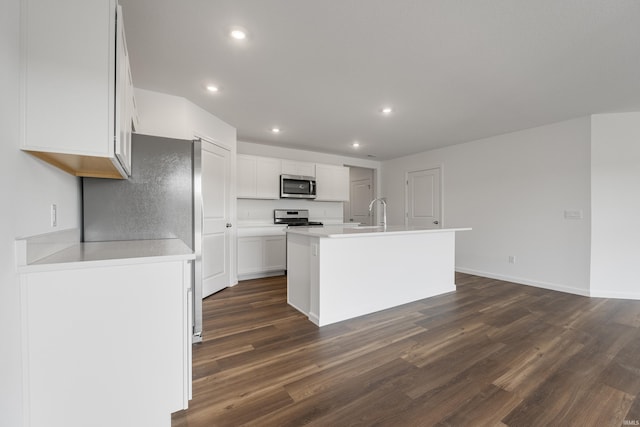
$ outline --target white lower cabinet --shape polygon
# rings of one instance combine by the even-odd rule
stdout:
[[[278,235],[274,236],[262,236],[238,237],[238,274],[240,280],[245,279],[268,276],[278,274],[286,270],[286,239],[285,235]]]
[[[171,426],[171,413],[187,407],[191,384],[191,323],[189,308],[191,271],[188,261],[167,261],[96,267],[80,267],[23,273],[21,280],[25,426]]]
[[[247,274],[262,272],[263,260],[263,237],[243,237],[238,239],[238,276]]]
[[[286,269],[286,236],[268,236],[263,238],[263,268],[268,271],[279,270]]]

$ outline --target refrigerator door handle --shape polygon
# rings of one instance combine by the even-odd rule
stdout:
[[[202,144],[200,139],[193,140],[193,184],[194,240],[194,248],[195,258],[193,272],[194,276],[193,285],[193,332],[192,343],[202,342],[202,294],[203,290],[202,275],[202,239],[204,210],[202,194]]]

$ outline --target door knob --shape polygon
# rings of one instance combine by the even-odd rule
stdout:
[[[226,228],[231,228],[232,226],[232,224],[230,223],[226,223]]]
[[[436,220],[432,222],[434,223],[432,224],[438,225],[439,223],[440,222]]]

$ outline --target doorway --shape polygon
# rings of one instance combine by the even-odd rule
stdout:
[[[410,226],[428,228],[442,228],[441,213],[441,167],[423,170],[408,172],[406,175],[405,198],[406,202],[405,209],[405,225]]]
[[[344,203],[344,216],[346,221],[350,222],[359,223],[362,225],[373,225],[373,218],[368,209],[369,204],[374,197],[375,192],[374,185],[374,173],[373,169],[357,167],[350,167],[350,195],[349,202]]]
[[[229,236],[231,199],[230,194],[231,179],[230,156],[229,150],[210,142],[202,140],[202,170],[201,174],[203,203],[202,208],[203,217],[202,238],[202,278],[203,282],[202,299],[229,286],[230,274],[230,240]]]

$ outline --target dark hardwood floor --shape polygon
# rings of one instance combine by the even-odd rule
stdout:
[[[605,426],[636,425],[640,420],[640,301],[588,298],[457,273],[457,291],[319,329],[286,303],[286,277],[246,281],[204,300],[204,342],[194,347],[193,372],[193,399],[188,410],[173,414],[172,427],[227,426],[372,426]]]

